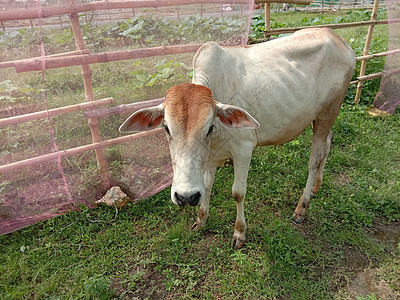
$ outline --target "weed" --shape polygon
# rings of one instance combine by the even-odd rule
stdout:
[[[110,280],[100,276],[95,276],[89,278],[83,282],[84,292],[86,300],[87,299],[111,299],[114,293],[110,290],[111,281]]]
[[[136,84],[131,87],[134,89],[142,88],[145,86],[151,87],[154,85],[167,83],[165,82],[175,79],[181,79],[184,77],[179,73],[177,72],[177,68],[183,68],[187,70],[190,69],[183,63],[179,62],[175,62],[172,60],[166,61],[168,60],[164,58],[156,63],[154,67],[156,71],[155,73],[148,73],[142,70],[139,70],[131,72],[136,78]],[[139,61],[133,65],[137,67],[141,65],[141,61]]]

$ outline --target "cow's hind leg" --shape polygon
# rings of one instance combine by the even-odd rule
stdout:
[[[325,163],[327,159],[331,146],[333,138],[333,133],[331,130],[330,132],[327,139],[327,145],[326,145],[328,154],[327,152],[324,159],[320,165],[317,172],[311,192],[310,197],[312,198],[316,197],[316,196],[319,191],[322,184],[324,168],[325,167]]]
[[[322,183],[323,172],[326,160],[329,153],[333,134],[331,129],[336,118],[337,114],[328,114],[329,118],[326,114],[322,120],[317,118],[313,123],[313,131],[312,148],[309,163],[309,174],[305,189],[294,212],[293,219],[297,224],[304,220],[308,206],[309,206],[310,197],[315,196],[319,190]]]

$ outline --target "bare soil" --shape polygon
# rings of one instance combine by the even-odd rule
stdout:
[[[345,291],[354,299],[361,296],[365,297],[369,295],[374,294],[377,299],[388,300],[400,299],[400,293],[393,290],[385,280],[383,280],[378,276],[379,268],[372,263],[364,253],[355,248],[349,247],[344,247],[345,259],[340,263],[351,271],[354,271],[354,275],[348,283]],[[370,234],[379,241],[395,251],[400,241],[400,222],[396,222],[388,225],[382,224],[374,224],[369,231]]]

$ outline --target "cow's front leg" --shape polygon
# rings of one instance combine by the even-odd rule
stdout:
[[[243,247],[246,241],[246,237],[245,236],[247,228],[244,213],[244,200],[246,193],[248,172],[249,170],[252,148],[248,156],[241,156],[233,158],[234,164],[234,182],[232,190],[233,197],[236,203],[237,211],[237,215],[235,223],[235,228],[232,240],[232,246],[235,250],[239,249]]]
[[[209,213],[209,205],[211,192],[214,181],[216,171],[216,167],[210,167],[208,168],[207,168],[204,174],[204,178],[206,189],[206,193],[204,199],[200,204],[200,207],[198,212],[198,216],[196,222],[192,225],[192,229],[196,231],[201,229],[206,225],[206,221],[208,217]]]

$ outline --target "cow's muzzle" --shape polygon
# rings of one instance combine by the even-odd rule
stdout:
[[[201,197],[201,194],[198,190],[197,192],[189,196],[185,196],[178,194],[180,193],[175,192],[176,203],[181,207],[191,205],[189,206],[194,206],[198,205],[199,202]]]

